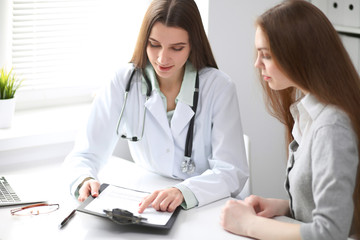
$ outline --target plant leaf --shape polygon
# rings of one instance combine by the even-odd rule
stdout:
[[[0,99],[8,99],[13,98],[16,92],[20,87],[22,85],[23,79],[18,78],[15,73],[11,72],[13,71],[13,68],[11,68],[9,72],[6,72],[5,67],[3,67],[0,72]]]

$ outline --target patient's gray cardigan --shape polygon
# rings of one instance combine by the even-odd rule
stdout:
[[[351,226],[354,208],[352,197],[356,180],[357,166],[359,162],[357,137],[346,114],[334,106],[321,104],[313,95],[309,94],[292,106],[291,110],[295,123],[292,133],[295,139],[289,146],[289,157],[286,174],[285,186],[290,198],[290,211],[293,217],[302,222],[300,230],[302,239],[317,239],[335,240],[347,239]]]

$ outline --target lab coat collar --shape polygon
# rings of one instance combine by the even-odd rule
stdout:
[[[181,133],[181,132],[187,125],[190,121],[194,114],[195,114],[192,108],[187,104],[179,101],[176,106],[176,108],[174,112],[174,114],[171,120],[171,128],[173,135],[177,135]]]
[[[159,93],[157,92],[153,92],[151,96],[145,103],[145,107],[146,107],[148,112],[152,115],[153,119],[154,119],[159,123],[159,127],[163,129],[169,135],[171,135],[169,125],[167,118],[166,111],[163,105],[163,102]]]
[[[161,128],[170,136],[172,135],[176,136],[180,134],[183,129],[187,126],[191,119],[194,114],[194,112],[191,107],[184,103],[178,102],[175,109],[174,114],[171,120],[171,128],[169,125],[166,113],[161,96],[158,92],[154,92],[150,98],[145,102],[145,106],[147,110],[158,123]]]
[[[182,102],[192,107],[193,105],[193,97],[195,89],[195,84],[197,71],[196,70],[191,63],[192,62],[187,61],[185,67],[185,71],[180,91],[176,99],[177,102]],[[155,71],[149,61],[144,70],[151,83],[152,89],[162,94],[160,90],[159,84],[156,75]],[[146,83],[144,77],[142,76],[142,92],[145,96],[146,92]]]
[[[190,121],[195,112],[192,109],[193,102],[193,98],[195,86],[196,74],[197,74],[196,70],[188,60],[185,67],[185,72],[181,88],[176,100],[177,100],[176,108],[173,116],[171,120],[171,130],[174,135],[179,134],[187,125]],[[167,118],[166,111],[166,105],[164,108],[164,102],[161,96],[163,95],[160,90],[159,86],[154,69],[149,62],[145,68],[145,74],[147,74],[152,86],[153,92],[152,96],[145,104],[148,110],[157,120],[164,130],[168,132],[170,130],[169,125]],[[145,80],[142,76],[143,85],[142,92],[146,95],[146,85]]]

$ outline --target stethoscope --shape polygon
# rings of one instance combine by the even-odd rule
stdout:
[[[195,116],[198,102],[199,92],[199,78],[197,72],[196,77],[195,88],[193,98],[193,108],[194,114],[190,121],[186,139],[185,148],[184,158],[181,164],[181,170],[183,173],[192,174],[195,170],[196,167],[194,162],[191,158],[193,143],[193,137]],[[131,83],[134,75],[136,71],[135,67],[131,74],[128,82],[125,89],[124,98],[124,102],[122,107],[117,125],[116,132],[118,136],[120,135],[121,138],[135,142],[142,140],[144,134],[144,130],[146,113],[146,108],[144,104],[142,128],[140,137],[136,136],[128,137],[126,134],[119,134],[119,127],[121,122],[126,105],[128,96],[130,89]],[[146,101],[151,97],[152,87],[150,81],[145,74],[141,73],[144,78],[147,86],[146,97]]]

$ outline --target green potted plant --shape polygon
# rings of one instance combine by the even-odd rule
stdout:
[[[7,128],[11,127],[12,120],[15,110],[15,94],[18,89],[21,85],[23,80],[19,79],[13,72],[11,68],[11,70],[7,72],[4,66],[0,71],[0,128]]]

